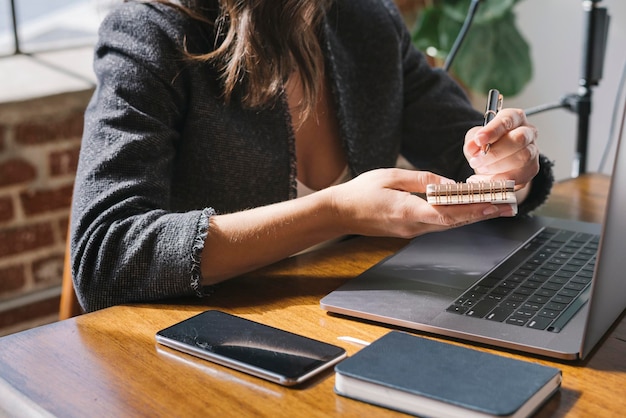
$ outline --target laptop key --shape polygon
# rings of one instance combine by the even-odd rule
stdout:
[[[559,294],[557,294],[552,300],[552,302],[562,304],[569,304],[573,299],[573,297],[567,296],[563,296]]]
[[[546,309],[542,309],[537,315],[543,317],[549,318],[551,319],[555,319],[560,313],[561,312],[550,309],[544,308]]]
[[[564,286],[565,289],[568,289],[576,291],[580,291],[586,287],[586,284],[576,283],[569,281],[571,282]]]
[[[515,312],[515,316],[519,317],[532,318],[536,313],[536,311],[531,309],[527,309],[523,307],[522,307]]]
[[[470,299],[476,300],[481,299],[484,295],[484,293],[480,293],[476,292],[470,290],[461,296],[461,299],[465,300]]]
[[[578,275],[574,277],[571,280],[572,283],[577,283],[585,285],[591,281],[592,280],[591,277],[587,277],[579,276]]]
[[[505,296],[511,293],[514,289],[514,288],[504,286],[500,285],[491,291],[491,294]]]
[[[522,302],[526,300],[528,296],[515,293],[509,296],[508,296],[507,300],[517,302]]]
[[[526,318],[522,318],[514,316],[509,318],[506,321],[507,324],[517,325],[520,326],[524,326],[528,321],[528,319]]]
[[[580,260],[575,258],[568,261],[568,264],[574,266],[582,267],[586,264],[586,260]]]
[[[504,321],[506,319],[513,313],[514,309],[515,308],[510,308],[502,306],[498,306],[489,313],[485,318],[489,320],[500,322]]]
[[[507,300],[503,301],[500,305],[501,307],[514,309],[520,307],[522,303],[523,302],[518,301],[508,298]]]
[[[519,284],[520,283],[513,281],[509,281],[508,279],[500,283],[499,287],[503,288],[512,289],[516,288]]]
[[[562,284],[552,282],[548,282],[543,285],[542,288],[556,291],[560,289],[562,286]]]
[[[554,276],[556,277],[569,278],[573,277],[575,274],[575,272],[567,271],[562,271],[564,270],[557,272]]]
[[[469,299],[465,299],[465,300],[462,304],[462,306],[469,308],[476,304],[477,303],[479,299],[475,299],[467,298]]]
[[[535,303],[539,305],[543,305],[548,302],[548,301],[550,298],[545,296],[539,295],[534,295],[529,298],[528,299],[529,302]]]
[[[542,308],[542,304],[539,304],[531,302],[527,302],[522,305],[522,308],[525,310],[537,311]]]
[[[503,300],[504,296],[503,295],[493,294],[493,293],[486,296],[485,299],[492,299],[498,303]]]
[[[550,297],[555,296],[553,295],[557,292],[556,291],[549,289],[542,288],[537,290],[536,294],[541,296]]]
[[[547,283],[551,283],[560,285],[561,286],[567,283],[568,279],[564,277],[561,277],[555,276],[549,279]]]
[[[466,306],[455,305],[451,305],[451,306],[447,308],[447,312],[455,313],[460,314],[464,314],[470,308]]]
[[[528,277],[528,281],[531,282],[543,283],[550,279],[550,276],[543,275],[539,274],[533,274]]]
[[[553,319],[545,317],[537,316],[529,321],[528,322],[527,327],[530,328],[534,329],[545,330],[550,324],[553,320]]]
[[[564,310],[567,305],[566,304],[558,303],[551,301],[545,307],[548,309],[556,311],[560,311]]]
[[[514,294],[525,296],[529,296],[533,293],[534,289],[530,288],[529,288],[519,287],[521,288],[517,288],[514,292]]]
[[[593,235],[588,233],[576,233],[572,240],[573,241],[584,243],[588,241],[592,238],[593,238]]]
[[[542,284],[544,282],[539,282],[531,281],[529,280],[521,285],[522,288],[535,289],[539,288]]]
[[[466,313],[467,316],[480,317],[484,317],[496,306],[497,302],[489,299],[486,299],[479,302],[469,310]]]

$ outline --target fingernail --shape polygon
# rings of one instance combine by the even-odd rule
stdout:
[[[508,208],[503,208],[500,212],[500,216],[505,217],[513,217],[517,215],[518,211],[518,209],[517,204],[510,204],[509,203]]]
[[[511,216],[516,216],[518,212],[518,205],[516,204],[510,204],[511,212]]]
[[[498,207],[495,205],[491,205],[483,210],[483,215],[487,216],[492,215],[499,212],[500,211]]]
[[[479,132],[481,133],[477,133],[474,139],[475,142],[478,147],[482,147],[482,142],[485,142],[487,138],[487,135],[483,134],[485,133]]]
[[[470,167],[475,168],[476,168],[480,167],[483,163],[484,159],[483,161],[482,151],[480,151],[480,154],[473,157],[469,160]]]

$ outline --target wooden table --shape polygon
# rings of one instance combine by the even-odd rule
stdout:
[[[338,336],[349,336],[371,341],[390,331],[387,327],[329,315],[318,306],[320,298],[383,258],[405,245],[407,240],[356,238],[319,251],[298,256],[251,274],[223,283],[213,296],[202,300],[187,300],[174,303],[119,306],[0,338],[0,405],[9,411],[66,417],[192,416],[270,416],[274,417],[379,416],[397,416],[401,414],[342,397],[333,393],[334,378],[331,371],[301,388],[286,388],[187,356],[184,361],[167,351],[158,349],[154,337],[156,331],[209,308],[221,309],[250,319],[343,346],[351,356],[361,346],[339,340]],[[585,363],[570,364],[484,348],[479,349],[560,367],[564,374],[562,389],[539,411],[538,416],[568,416],[595,417],[622,416],[626,410],[626,322],[622,316]],[[550,200],[540,213],[597,221],[601,219],[608,181],[604,176],[590,175],[558,184]]]

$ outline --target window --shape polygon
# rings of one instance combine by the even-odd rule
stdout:
[[[0,0],[0,55],[7,55],[17,53],[32,53],[92,44],[95,40],[99,24],[111,5],[122,0]],[[14,32],[12,13],[13,3],[17,30]],[[17,33],[17,42],[13,34]]]

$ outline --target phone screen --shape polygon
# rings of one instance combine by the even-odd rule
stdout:
[[[299,383],[335,364],[347,356],[343,348],[262,324],[223,312],[214,310],[208,310],[156,333],[157,342],[174,349],[196,356],[285,385],[291,385]]]

